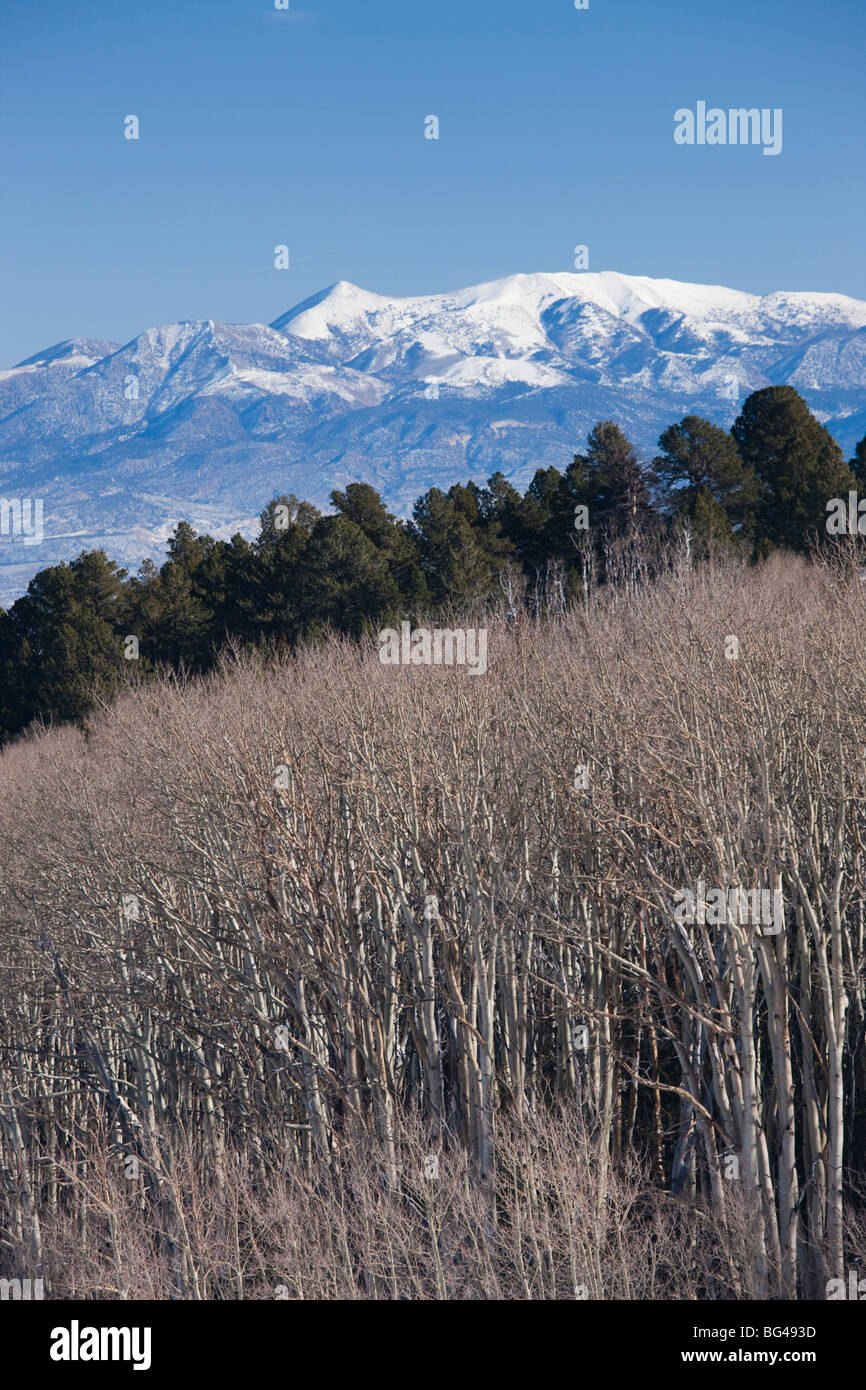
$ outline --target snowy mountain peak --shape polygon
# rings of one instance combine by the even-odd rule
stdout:
[[[400,297],[377,294],[342,279],[265,324],[194,320],[151,327],[123,346],[72,337],[0,374],[0,496],[45,496],[46,541],[27,550],[0,536],[0,603],[22,588],[34,570],[100,543],[125,563],[160,554],[167,532],[180,517],[209,530],[256,528],[254,519],[274,493],[290,491],[324,505],[331,490],[355,479],[373,482],[393,509],[404,510],[427,488],[501,471],[523,486],[538,466],[566,465],[598,419],[615,418],[645,455],[654,452],[662,428],[692,412],[728,427],[750,392],[773,383],[793,384],[848,451],[866,434],[866,303],[838,294],[779,291],[766,295],[613,271],[519,273],[449,292]]]
[[[394,302],[386,297],[371,293],[348,281],[341,280],[299,304],[271,323],[272,328],[282,331],[289,329],[294,335],[310,339],[325,338],[335,331],[344,331],[347,326],[362,316],[372,313]]]
[[[10,371],[17,371],[22,369],[45,366],[51,363],[80,366],[98,361],[117,349],[120,345],[112,342],[77,337],[59,342],[16,364]]]
[[[404,297],[375,294],[342,280],[277,318],[271,326],[288,337],[318,344],[329,359],[376,371],[413,358],[424,366],[458,356],[509,357],[542,355],[553,366],[562,366],[563,331],[568,324],[584,340],[594,337],[602,343],[611,336],[637,334],[645,343],[659,345],[659,333],[680,331],[680,348],[702,343],[708,351],[761,338],[764,325],[782,320],[793,329],[809,330],[814,324],[859,328],[866,324],[866,305],[841,295],[782,292],[761,296],[729,288],[603,271],[520,273],[453,292]],[[573,330],[570,347],[577,346]]]

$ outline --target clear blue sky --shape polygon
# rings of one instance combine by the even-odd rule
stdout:
[[[126,341],[150,325],[190,318],[265,322],[339,278],[391,295],[445,290],[521,271],[571,270],[575,243],[588,244],[591,268],[723,284],[759,292],[778,288],[838,291],[866,298],[866,196],[864,192],[866,4],[861,0],[595,0],[576,12],[572,0],[299,0],[288,13],[275,12],[272,0],[2,0],[0,7],[0,133],[4,184],[0,232],[0,367],[74,334]],[[783,151],[773,159],[756,148],[677,147],[673,111],[702,99],[711,105],[783,108]],[[290,246],[292,269],[273,269],[273,246]],[[123,139],[123,118],[140,117],[140,141]],[[439,142],[424,140],[424,117],[440,118]]]

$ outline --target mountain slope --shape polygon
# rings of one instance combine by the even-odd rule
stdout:
[[[226,325],[209,320],[154,327],[124,346],[78,338],[54,346],[0,375],[0,497],[45,497],[46,539],[29,547],[0,537],[0,601],[7,603],[37,569],[98,543],[127,564],[159,553],[167,533],[181,516],[220,534],[255,530],[255,518],[271,495],[286,490],[325,504],[330,490],[358,477],[372,482],[398,511],[428,487],[501,470],[521,485],[543,464],[566,465],[596,420],[614,417],[646,453],[653,452],[660,429],[690,410],[729,426],[746,394],[768,384],[794,384],[849,452],[862,434],[866,401],[866,303],[840,295],[784,292],[758,296],[727,288],[605,272],[515,275],[448,294],[391,299],[341,280],[265,325]]]

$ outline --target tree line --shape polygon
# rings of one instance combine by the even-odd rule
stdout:
[[[35,720],[49,722],[83,721],[96,698],[109,696],[132,670],[146,674],[161,666],[196,673],[208,670],[227,641],[243,646],[297,645],[335,631],[358,639],[368,628],[404,617],[504,602],[510,607],[565,606],[585,592],[589,577],[603,583],[609,575],[613,545],[636,538],[660,544],[681,533],[696,557],[722,548],[755,559],[779,548],[805,552],[823,530],[827,502],[847,495],[866,475],[866,437],[850,461],[792,386],[776,386],[749,395],[730,432],[692,414],[662,431],[655,459],[643,461],[618,424],[598,422],[568,468],[540,467],[523,495],[497,470],[483,487],[473,482],[429,490],[415,502],[411,521],[390,514],[374,487],[358,482],[331,493],[331,515],[291,495],[276,496],[263,511],[258,538],[217,540],[182,521],[171,536],[162,566],[147,560],[133,577],[97,549],[41,571],[7,613],[0,609],[0,742],[12,738]]]

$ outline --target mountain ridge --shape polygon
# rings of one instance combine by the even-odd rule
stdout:
[[[866,303],[846,295],[805,291],[751,292],[608,271],[522,273],[441,294],[399,297],[378,294],[341,279],[262,325],[193,320],[150,327],[123,345],[75,336],[42,350],[0,374],[0,497],[45,496],[45,539],[38,547],[0,536],[0,602],[8,603],[36,570],[97,544],[127,565],[158,555],[179,518],[221,535],[255,532],[257,515],[272,495],[285,490],[326,505],[330,490],[356,478],[376,485],[392,508],[403,513],[426,488],[501,470],[520,485],[540,466],[567,464],[596,420],[614,417],[645,455],[653,453],[660,429],[689,412],[729,427],[747,394],[768,384],[793,384],[848,452],[862,435],[866,408]]]

